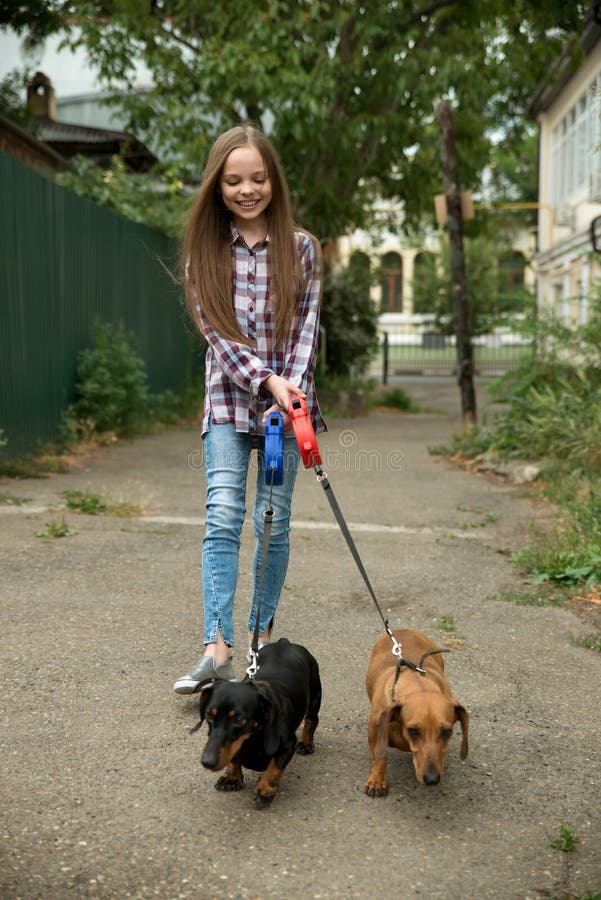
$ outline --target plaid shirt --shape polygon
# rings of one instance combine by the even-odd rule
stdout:
[[[276,350],[273,346],[274,321],[270,298],[271,277],[268,256],[268,237],[250,249],[233,224],[231,228],[232,278],[233,305],[241,331],[249,337],[254,347],[224,339],[207,323],[197,299],[196,306],[197,324],[208,343],[206,358],[205,395],[202,435],[209,431],[209,419],[216,424],[234,423],[237,431],[255,435],[264,433],[262,414],[276,401],[261,384],[272,374],[280,375],[302,389],[306,394],[307,407],[316,432],[327,430],[319,409],[314,384],[314,377],[319,329],[319,306],[321,290],[321,272],[311,239],[301,232],[295,232],[305,286],[299,297],[287,343]]]

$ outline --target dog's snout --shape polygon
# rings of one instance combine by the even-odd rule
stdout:
[[[430,786],[439,784],[440,780],[440,774],[437,770],[433,769],[429,769],[425,771],[423,776],[424,784]]]
[[[205,748],[201,757],[201,764],[206,768],[210,770],[215,770],[217,766],[219,755],[219,748],[212,748],[209,744]]]

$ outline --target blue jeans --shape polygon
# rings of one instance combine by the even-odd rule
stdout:
[[[251,453],[250,435],[236,431],[233,424],[212,424],[204,439],[204,448],[207,489],[205,534],[203,542],[202,575],[204,614],[204,643],[216,642],[218,630],[230,648],[234,643],[233,608],[238,575],[240,537],[246,510],[245,504],[247,475]],[[264,577],[260,616],[260,635],[274,618],[288,567],[291,499],[301,456],[295,438],[284,439],[284,477],[282,485],[273,487],[272,498],[273,516],[269,549]],[[254,532],[257,538],[253,562],[253,589],[248,628],[251,633],[255,626],[259,590],[264,522],[263,515],[269,504],[270,486],[265,483],[264,455],[260,438],[255,506],[253,512]]]

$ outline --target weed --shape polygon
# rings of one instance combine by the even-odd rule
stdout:
[[[592,298],[588,325],[571,330],[559,321],[537,319],[535,325],[538,357],[495,381],[489,386],[486,419],[494,404],[496,417],[481,427],[455,436],[449,445],[431,448],[429,452],[472,459],[485,455],[495,458],[544,459],[543,482],[537,489],[560,508],[560,523],[548,534],[538,535],[535,544],[513,555],[512,560],[522,567],[531,584],[589,585],[601,582],[601,405],[598,400],[601,383],[601,355],[599,351],[601,328],[601,286],[600,282]],[[557,347],[562,349],[563,361],[557,361]]]
[[[549,846],[553,849],[565,852],[569,852],[573,851],[580,840],[569,825],[562,824],[560,830],[560,836],[550,839]]]
[[[63,516],[59,521],[53,521],[49,523],[46,523],[40,531],[36,532],[36,537],[47,538],[60,538],[69,536],[75,533],[68,525]]]
[[[566,585],[590,585],[601,582],[601,544],[579,545],[571,536],[569,529],[539,541],[533,546],[524,548],[511,555],[511,560],[529,572],[527,583],[537,585],[551,582]]]
[[[567,597],[554,593],[536,592],[522,592],[511,590],[505,590],[489,599],[510,602],[519,606],[530,606],[539,607],[556,606],[560,607],[565,605]]]
[[[454,617],[450,615],[444,615],[439,617],[438,623],[438,627],[443,631],[448,633],[452,633],[456,632],[456,627]]]
[[[419,408],[411,396],[403,389],[399,387],[395,387],[387,390],[374,398],[374,405],[379,406],[383,406],[410,412],[418,412]]]
[[[74,510],[87,515],[103,515],[107,510],[106,504],[99,495],[91,493],[87,491],[73,490],[64,492],[67,508]]]
[[[601,632],[596,635],[585,638],[570,635],[569,639],[571,643],[593,650],[597,652],[601,653]]]
[[[38,453],[25,455],[9,460],[0,463],[0,475],[15,479],[38,478],[43,478],[50,474],[65,471],[58,455],[43,448]]]
[[[142,515],[139,506],[129,501],[110,501],[98,495],[87,491],[71,490],[64,492],[66,504],[69,509],[88,515],[108,515],[125,518]]]
[[[28,502],[29,502],[30,498],[23,498],[14,496],[9,494],[5,492],[0,492],[0,504],[5,505],[20,506]]]
[[[457,508],[458,511],[472,513],[483,516],[481,518],[462,524],[463,529],[479,528],[495,522],[500,518],[499,514],[489,512],[483,515],[483,510],[477,507],[471,507],[461,503]]]

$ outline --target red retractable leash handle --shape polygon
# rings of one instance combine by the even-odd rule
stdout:
[[[313,426],[304,399],[294,395],[290,401],[288,412],[305,469],[321,465],[322,461]]]

